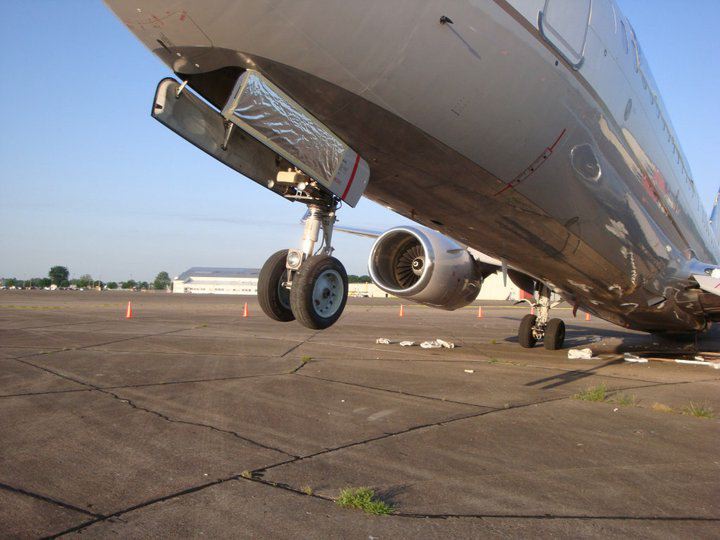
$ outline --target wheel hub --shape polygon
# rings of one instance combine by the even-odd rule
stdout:
[[[285,279],[281,278],[278,282],[277,289],[278,295],[278,299],[281,305],[287,309],[291,309],[290,302],[290,291],[285,285]]]
[[[339,273],[329,268],[320,274],[313,288],[312,298],[315,311],[321,316],[326,318],[334,315],[341,306],[344,288],[342,279]]]

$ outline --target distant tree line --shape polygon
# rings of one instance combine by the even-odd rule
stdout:
[[[348,282],[351,283],[372,283],[372,282],[371,278],[367,275],[363,275],[359,276],[355,275],[348,275]]]
[[[152,283],[130,279],[126,281],[118,282],[113,281],[107,282],[96,280],[89,274],[83,274],[78,278],[70,279],[70,272],[66,266],[53,266],[48,273],[48,277],[41,278],[19,279],[14,277],[6,278],[0,278],[0,284],[5,287],[26,288],[49,288],[54,285],[60,288],[73,288],[84,289],[89,288],[114,290],[119,288],[129,290],[165,290],[171,287],[172,282],[167,271],[160,271]]]

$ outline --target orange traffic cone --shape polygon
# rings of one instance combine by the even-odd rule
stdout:
[[[591,316],[590,314],[586,312],[585,315],[585,321],[589,321],[591,320]]]
[[[131,301],[129,301],[127,306],[126,315],[126,319],[130,319],[133,318],[133,313],[132,308]]]
[[[404,305],[401,304],[399,312],[399,316],[400,318],[404,317]]]
[[[482,306],[479,306],[478,311],[477,318],[483,318],[483,313]]]
[[[245,302],[243,312],[243,318],[247,318],[249,317],[249,313],[248,304],[249,303]]]

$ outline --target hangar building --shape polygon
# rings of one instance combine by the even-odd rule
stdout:
[[[260,269],[234,268],[197,267],[192,267],[173,279],[173,293],[212,294],[257,295],[257,283]]]
[[[193,267],[173,279],[173,293],[253,295],[257,295],[257,285],[260,269],[201,267]],[[500,273],[489,275],[484,282],[478,300],[516,300],[520,298],[518,288],[508,280],[507,285],[503,285]],[[349,297],[387,297],[385,293],[374,284],[353,283],[349,285]]]

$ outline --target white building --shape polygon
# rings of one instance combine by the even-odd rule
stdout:
[[[258,278],[260,269],[233,268],[193,267],[173,279],[173,293],[211,294],[256,295]]]

